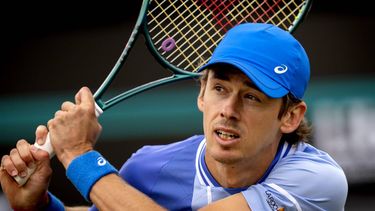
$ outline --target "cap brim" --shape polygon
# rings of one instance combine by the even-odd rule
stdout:
[[[226,60],[220,59],[222,60],[212,60],[198,69],[198,73],[210,67],[211,66],[219,64],[228,64],[233,66],[242,71],[261,91],[269,97],[272,98],[280,98],[286,95],[289,91],[271,78],[255,67],[245,66],[235,62],[234,60]]]

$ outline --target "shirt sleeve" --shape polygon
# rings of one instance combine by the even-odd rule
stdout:
[[[341,168],[323,160],[308,160],[304,157],[293,156],[292,158],[286,159],[277,164],[268,177],[264,182],[252,186],[248,189],[242,192],[249,206],[253,211],[264,210],[327,210],[333,211],[338,210],[344,210],[344,207],[347,195],[348,188],[345,175]]]
[[[91,205],[93,206],[89,208],[88,211],[99,211],[96,207],[95,205]]]

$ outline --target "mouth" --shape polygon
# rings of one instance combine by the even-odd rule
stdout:
[[[221,139],[226,140],[232,140],[240,138],[240,136],[238,134],[231,132],[220,130],[215,130],[215,132]]]

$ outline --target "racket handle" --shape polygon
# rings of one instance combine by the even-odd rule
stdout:
[[[34,143],[34,146],[37,148],[45,151],[48,152],[50,159],[54,157],[55,153],[51,144],[50,137],[50,136],[48,132],[44,145],[39,145],[38,143]],[[31,175],[35,172],[36,166],[32,167],[34,168],[27,168],[27,174],[25,177],[15,176],[13,177],[15,181],[20,185],[18,186],[23,186],[28,180]],[[96,117],[99,117],[103,112],[103,111],[95,102],[95,113]]]

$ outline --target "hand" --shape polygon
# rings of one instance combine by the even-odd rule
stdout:
[[[95,104],[93,96],[91,92],[87,87],[83,87],[75,96],[75,104],[71,102],[64,102],[61,107],[61,109],[55,113],[55,117],[48,122],[48,126],[51,142],[57,157],[66,169],[72,160],[76,157],[88,151],[92,150],[99,135],[102,129],[95,115]]]
[[[17,142],[16,148],[12,149],[9,155],[4,155],[1,161],[0,180],[2,188],[12,208],[16,210],[39,210],[48,204],[47,190],[52,172],[50,165],[50,161],[48,153],[42,150],[39,150],[35,147],[31,145],[24,140],[21,140]],[[32,168],[36,168],[35,172],[24,186],[19,186],[17,182],[12,177],[18,175],[24,178],[27,167]],[[37,130],[36,134],[39,139],[43,140],[46,134],[42,134]]]

